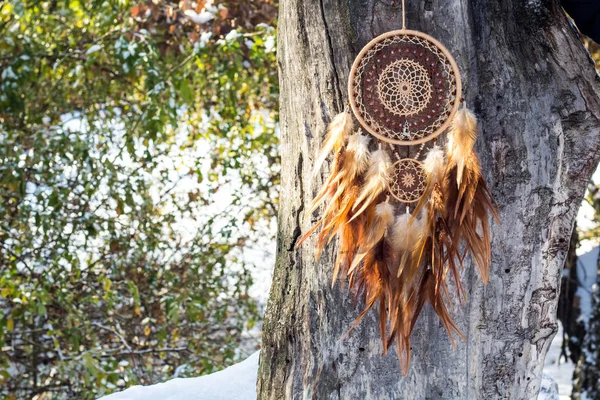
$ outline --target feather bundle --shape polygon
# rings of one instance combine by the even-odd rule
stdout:
[[[419,273],[430,270],[434,278],[435,296],[428,296],[429,300],[443,301],[443,295],[447,293],[446,278],[448,271],[453,275],[456,285],[459,299],[463,298],[464,292],[459,277],[459,269],[456,260],[460,260],[458,248],[453,246],[453,233],[447,223],[445,195],[440,184],[436,182],[433,186],[427,209],[427,216],[424,228],[426,232],[416,247],[414,256],[417,260],[418,266],[408,273],[404,278],[413,285],[418,281]],[[442,312],[439,316],[441,320],[448,319],[448,315],[443,314],[444,308],[436,308],[433,303],[434,310]],[[422,280],[420,285],[424,285]]]
[[[322,203],[327,198],[331,203],[339,198],[355,181],[366,169],[369,163],[370,157],[370,153],[368,149],[369,142],[369,138],[359,133],[349,136],[347,147],[341,151],[337,152],[332,163],[332,169],[328,178],[317,195],[313,200],[308,214],[312,214]]]
[[[453,247],[457,253],[461,243],[465,243],[465,253],[471,253],[483,282],[487,283],[489,275],[489,265],[491,258],[490,231],[488,217],[490,212],[499,223],[499,218],[490,192],[482,175],[479,160],[473,149],[477,133],[477,121],[473,113],[464,108],[458,112],[449,134],[449,143],[447,151],[448,163],[443,187],[447,197],[447,211],[446,216],[448,227],[453,233]],[[481,233],[477,232],[480,227]],[[461,255],[460,260],[465,257]]]
[[[332,164],[332,168],[329,176],[313,200],[309,210],[309,214],[313,213],[321,204],[327,200],[327,205],[320,218],[299,240],[296,247],[300,246],[306,239],[320,228],[316,248],[316,255],[318,259],[324,247],[336,234],[342,233],[342,237],[349,238],[355,235],[357,225],[346,226],[353,215],[351,211],[359,192],[360,178],[369,164],[370,154],[368,147],[370,138],[357,133],[350,136],[345,147],[343,142],[341,147],[335,154]],[[349,265],[342,263],[344,256],[340,256],[333,273],[335,277],[340,267],[346,269]],[[349,252],[353,255],[356,250],[351,241],[339,251]]]
[[[330,126],[322,148],[315,162],[315,174],[319,171],[324,161],[331,152],[335,152],[330,173],[309,208],[309,215],[325,204],[319,220],[299,240],[297,248],[312,234],[319,230],[316,246],[317,259],[323,249],[334,237],[338,237],[338,248],[333,273],[333,283],[347,279],[357,298],[363,299],[364,307],[350,329],[354,328],[375,304],[379,304],[379,321],[383,352],[387,352],[395,339],[402,372],[406,376],[410,360],[410,335],[425,304],[429,302],[447,331],[453,344],[455,336],[464,337],[452,319],[450,306],[453,297],[449,289],[452,278],[459,302],[465,297],[459,274],[464,258],[470,253],[484,282],[488,281],[488,267],[491,257],[489,213],[498,219],[491,194],[482,176],[479,160],[473,150],[477,132],[477,122],[473,113],[463,107],[456,115],[451,125],[446,151],[434,144],[422,164],[427,176],[424,194],[411,213],[395,216],[393,205],[384,196],[388,189],[392,166],[389,156],[381,147],[373,153],[369,152],[369,138],[359,133],[350,134],[353,120],[348,112],[335,117]]]

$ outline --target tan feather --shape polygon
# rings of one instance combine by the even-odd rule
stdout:
[[[413,250],[415,243],[417,243],[422,234],[423,222],[421,218],[417,218],[413,219],[411,214],[407,213],[398,216],[392,230],[392,238],[391,238],[394,250],[398,252],[409,251]]]
[[[429,151],[423,163],[423,167],[427,176],[427,183],[424,194],[418,202],[413,212],[413,216],[417,216],[424,208],[428,201],[434,186],[437,183],[441,184],[443,181],[446,168],[446,159],[443,150],[435,144]]]
[[[455,116],[451,125],[448,136],[448,153],[449,167],[451,168],[456,164],[457,170],[456,178],[459,187],[461,183],[465,166],[465,161],[472,151],[477,135],[477,120],[474,114],[464,106]]]
[[[411,214],[405,213],[398,217],[392,228],[391,240],[392,246],[395,252],[398,261],[391,272],[395,276],[400,277],[406,267],[413,268],[417,266],[412,266],[414,249],[422,239],[425,232],[424,218],[413,218]]]
[[[353,207],[354,218],[361,214],[369,205],[375,201],[378,197],[387,187],[391,165],[389,157],[386,152],[380,149],[372,153],[370,165],[365,177],[365,183],[358,198],[357,198]]]
[[[434,183],[438,182],[442,182],[444,175],[445,170],[446,158],[443,150],[436,144],[429,151],[423,163],[423,167],[427,175],[428,182]]]
[[[336,153],[332,162],[330,174],[321,187],[319,191],[312,201],[309,210],[308,215],[310,215],[329,197],[333,196],[337,190],[339,178],[343,175],[342,168],[345,163],[345,152],[341,151]]]
[[[328,155],[333,151],[337,152],[341,149],[346,139],[352,130],[353,128],[353,124],[352,115],[348,112],[342,112],[334,117],[327,129],[327,134],[322,146],[317,155],[313,168],[313,176],[317,176],[323,164]]]

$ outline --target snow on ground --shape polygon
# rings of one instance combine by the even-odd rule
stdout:
[[[563,331],[562,326],[559,322],[559,329],[550,347],[546,356],[543,372],[542,386],[538,400],[571,400],[572,380],[574,365],[569,359],[560,356],[563,339]],[[552,389],[556,384],[557,388]]]
[[[134,386],[124,391],[101,398],[100,400],[251,400],[256,399],[256,381],[258,365],[259,352],[255,352],[245,360],[216,373],[195,378],[176,379],[150,386]]]
[[[579,297],[581,313],[580,320],[583,321],[586,328],[592,313],[592,294],[594,290],[594,286],[597,282],[598,264],[599,255],[600,251],[600,247],[595,247],[584,254],[578,255],[577,266],[577,277],[580,283],[575,294]]]
[[[578,229],[584,231],[595,227],[597,223],[594,216],[595,214],[594,209],[585,199],[581,204],[576,219]],[[588,252],[598,244],[597,240],[581,240],[577,252],[578,255]],[[595,184],[600,184],[600,165],[599,165],[592,177],[592,182]]]
[[[571,396],[573,371],[575,366],[570,360],[561,355],[561,349],[563,341],[563,331],[562,326],[559,322],[559,329],[546,356],[545,363],[543,371],[545,375],[542,385],[552,385],[552,380],[558,385],[558,397],[544,397],[543,391],[540,391],[540,396],[537,400],[570,400]],[[581,286],[578,287],[576,294],[579,298],[581,313],[580,320],[587,325],[592,311],[592,296],[593,288],[597,281],[597,261],[600,255],[600,247],[595,247],[582,254],[578,251],[577,270],[577,276]]]
[[[537,400],[560,400],[564,399],[559,395],[559,389],[557,383],[548,375],[544,373],[542,376],[542,380],[539,394]]]

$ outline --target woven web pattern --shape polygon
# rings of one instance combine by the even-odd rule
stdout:
[[[426,174],[420,162],[410,158],[406,158],[398,161],[393,165],[393,170],[389,185],[390,193],[401,202],[408,203],[414,202],[420,199],[424,194],[426,186]]]
[[[397,141],[410,141],[426,138],[437,132],[451,115],[452,109],[456,101],[457,83],[453,68],[443,51],[432,42],[418,36],[406,34],[400,34],[382,39],[365,52],[358,64],[353,77],[353,96],[356,104],[357,112],[368,127],[382,137]]]
[[[432,89],[431,83],[426,69],[417,62],[409,59],[401,59],[395,61],[387,66],[380,75],[378,80],[377,91],[380,101],[386,109],[396,115],[403,116],[417,114],[425,108],[431,99]]]

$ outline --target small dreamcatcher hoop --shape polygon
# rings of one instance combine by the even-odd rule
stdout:
[[[427,176],[422,164],[417,160],[410,158],[405,158],[397,161],[392,167],[392,173],[389,190],[390,194],[398,200],[404,203],[412,203],[419,200],[425,192],[427,181]]]
[[[438,41],[427,34],[417,31],[402,29],[385,33],[375,38],[364,47],[354,61],[349,77],[348,86],[350,104],[356,118],[367,131],[381,140],[400,145],[411,145],[423,143],[436,137],[448,127],[459,107],[462,91],[460,74],[457,65],[449,51]]]

